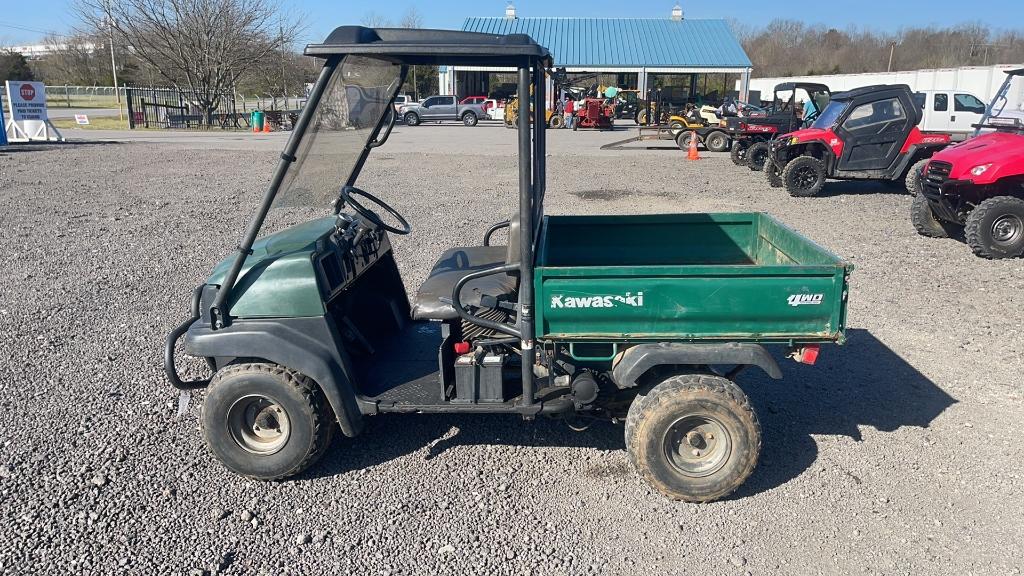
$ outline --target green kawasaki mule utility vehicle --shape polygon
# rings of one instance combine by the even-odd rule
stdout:
[[[764,214],[685,214],[634,216],[545,216],[545,72],[552,64],[549,52],[525,35],[498,36],[463,32],[342,27],[305,51],[325,62],[262,201],[235,255],[228,257],[193,294],[192,317],[168,336],[165,353],[167,378],[179,389],[207,388],[201,419],[204,437],[214,455],[233,472],[259,479],[279,479],[302,472],[327,450],[335,425],[349,438],[361,433],[365,417],[383,413],[471,413],[561,417],[580,430],[596,419],[625,419],[626,448],[639,473],[657,489],[677,500],[710,501],[730,493],[753,472],[761,446],[760,426],[749,401],[732,379],[753,365],[777,379],[782,374],[766,343],[788,347],[796,360],[813,363],[821,343],[844,341],[849,265]],[[492,226],[479,245],[444,251],[409,304],[388,234],[410,234],[410,224],[383,200],[355,186],[371,150],[385,144],[395,122],[392,103],[410,66],[443,64],[518,69],[518,94],[533,94],[533,122],[525,113],[518,119],[519,208],[510,220]],[[334,210],[326,216],[256,239],[273,203],[317,202]],[[182,381],[175,367],[174,346],[182,339],[185,353],[204,358],[214,373],[209,380]],[[491,245],[492,233],[507,227],[507,246]]]

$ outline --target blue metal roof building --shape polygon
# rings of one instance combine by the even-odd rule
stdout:
[[[750,60],[724,20],[682,20],[641,18],[467,18],[462,30],[493,34],[526,34],[551,51],[557,67],[584,68],[589,72],[601,69],[646,68],[699,69],[703,72],[712,69],[734,72],[753,66]]]
[[[740,75],[740,98],[746,99],[752,63],[725,21],[716,19],[700,20],[684,19],[681,8],[677,5],[669,18],[517,18],[514,7],[509,5],[505,17],[470,17],[465,20],[462,30],[491,34],[526,34],[551,51],[556,66],[572,73],[616,74],[618,87],[646,89],[653,86],[652,75],[690,74],[691,94],[696,91],[697,74],[719,73]],[[488,73],[507,71],[464,67],[447,67],[440,70],[440,85],[442,92],[460,96],[489,94]]]

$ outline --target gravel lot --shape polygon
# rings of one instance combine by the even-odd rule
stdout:
[[[991,262],[976,258],[962,242],[917,237],[908,220],[909,197],[875,184],[831,183],[823,198],[793,199],[721,154],[688,163],[679,151],[600,152],[598,145],[621,135],[560,131],[550,137],[548,213],[611,213],[765,210],[854,263],[848,346],[826,348],[816,367],[781,360],[786,379],[776,383],[752,370],[739,378],[760,413],[766,442],[761,464],[743,489],[726,501],[698,506],[668,501],[639,481],[625,458],[621,426],[600,425],[580,435],[553,421],[526,423],[513,417],[387,416],[372,418],[360,439],[338,439],[321,463],[299,479],[280,483],[248,482],[227,472],[209,455],[198,434],[199,395],[183,400],[162,376],[161,349],[165,334],[187,314],[190,291],[236,243],[274,164],[284,136],[183,135],[140,142],[15,148],[0,153],[0,275],[3,293],[0,309],[0,573],[130,574],[632,574],[1019,574],[1024,567],[1024,472],[1022,378],[1024,371],[1024,260]],[[397,130],[390,143],[372,156],[360,186],[385,198],[410,218],[415,232],[394,242],[408,289],[413,291],[443,248],[477,242],[488,225],[511,213],[516,187],[515,134],[499,127],[426,126]],[[277,215],[278,225],[300,218],[292,213]]]

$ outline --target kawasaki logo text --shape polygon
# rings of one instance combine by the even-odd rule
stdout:
[[[626,292],[625,295],[606,295],[584,296],[580,297],[559,295],[552,295],[550,308],[609,308],[621,305],[636,307],[644,307],[643,292],[637,292],[635,295],[630,292]]]

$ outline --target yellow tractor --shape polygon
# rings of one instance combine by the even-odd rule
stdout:
[[[519,109],[519,101],[517,97],[512,97],[507,102],[504,111],[504,121],[506,128],[513,128],[517,126]],[[564,124],[564,118],[559,115],[555,115],[552,110],[545,110],[545,119],[547,127],[552,128],[562,128]]]

